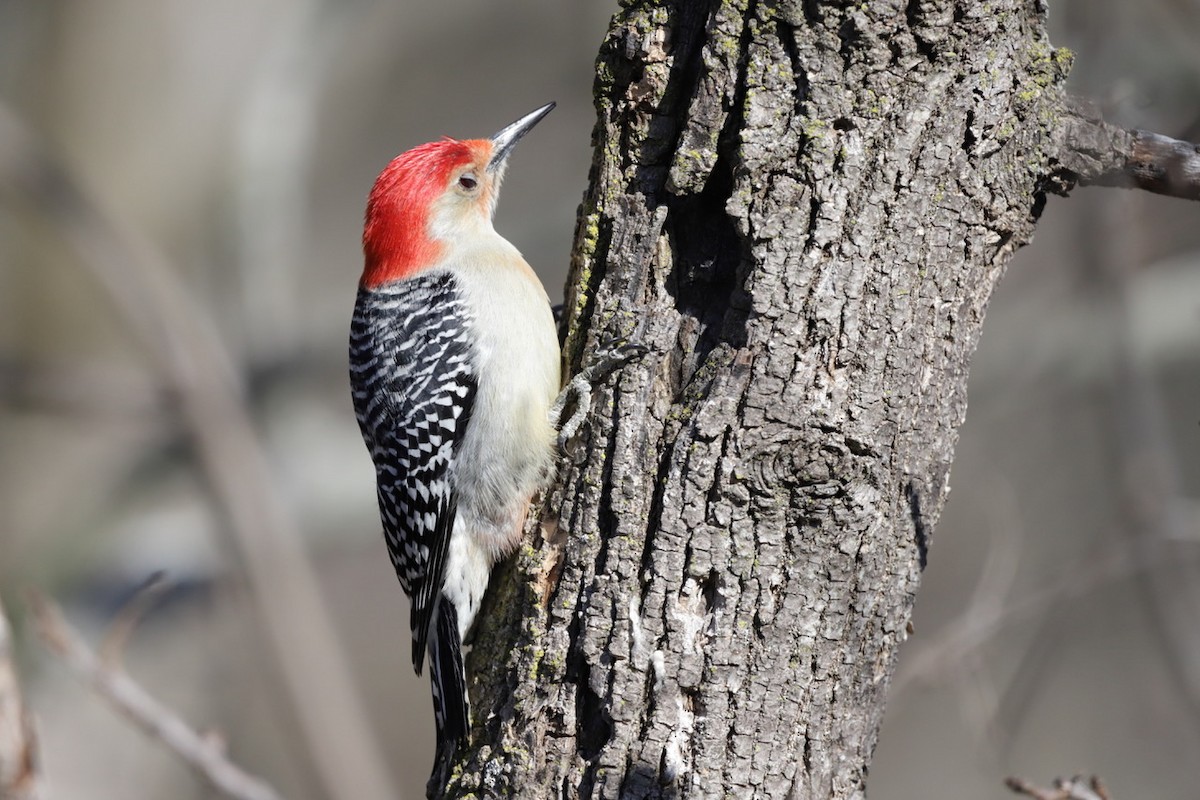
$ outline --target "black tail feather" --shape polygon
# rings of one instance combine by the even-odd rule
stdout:
[[[434,766],[426,787],[426,794],[427,800],[436,800],[442,797],[449,781],[451,771],[457,756],[459,741],[439,739],[437,743]]]
[[[443,595],[439,600],[434,629],[431,633],[429,650],[432,693],[437,731],[437,750],[433,771],[427,785],[427,796],[432,799],[439,796],[444,789],[460,745],[466,741],[469,725],[469,705],[466,689],[464,668],[455,606]]]

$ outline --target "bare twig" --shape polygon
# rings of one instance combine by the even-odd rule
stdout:
[[[1059,778],[1055,780],[1053,788],[1045,789],[1037,787],[1020,778],[1010,777],[1005,780],[1005,785],[1015,793],[1041,800],[1111,800],[1106,788],[1098,777],[1092,776],[1087,782],[1080,776],[1076,776],[1068,780]]]
[[[1200,145],[1141,130],[1126,130],[1106,122],[1091,110],[1080,104],[1064,115],[1061,137],[1062,149],[1058,158],[1062,168],[1054,177],[1058,189],[1067,190],[1077,184],[1137,188],[1164,195],[1200,201]]]
[[[12,658],[11,635],[3,607],[0,602],[0,800],[37,800],[41,793],[41,779],[36,738],[31,718],[24,707]]]
[[[110,626],[108,631],[98,650],[99,659],[107,668],[118,669],[122,667],[122,659],[126,644],[144,615],[162,596],[168,585],[163,571],[157,571],[145,580],[129,601],[122,607]]]
[[[60,610],[52,601],[34,594],[33,605],[38,631],[44,642],[91,688],[151,738],[159,741],[181,758],[215,789],[236,800],[280,800],[280,796],[270,785],[243,770],[228,759],[218,739],[197,734],[180,716],[151,696],[120,667],[103,661],[67,623]]]
[[[1156,193],[1200,201],[1200,145],[1175,139],[1148,131],[1134,130],[1132,134],[1131,146],[1122,172],[1134,186]],[[1116,185],[1123,185],[1123,181],[1115,180]],[[1096,183],[1104,182],[1102,177]]]
[[[163,255],[131,231],[119,229],[82,190],[65,167],[46,150],[12,111],[0,104],[0,191],[14,193],[46,216],[108,295],[153,361],[172,395],[225,524],[218,527],[246,572],[266,641],[273,652],[302,735],[327,795],[344,800],[383,800],[396,796],[353,683],[296,524],[274,480],[270,466],[244,404],[234,369],[209,317],[192,299]]]

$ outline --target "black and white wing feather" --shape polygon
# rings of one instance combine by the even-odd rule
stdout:
[[[432,615],[441,593],[448,547],[457,511],[452,461],[469,423],[477,386],[468,326],[471,319],[453,275],[443,272],[414,277],[385,287],[360,290],[350,333],[350,373],[355,410],[362,433],[376,466],[378,499],[386,542],[399,581],[410,598],[414,668],[420,674]]]

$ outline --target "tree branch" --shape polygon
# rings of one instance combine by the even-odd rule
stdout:
[[[11,651],[11,635],[3,607],[0,602],[0,800],[37,800],[41,793],[41,779],[36,738],[31,718],[24,707]]]
[[[151,738],[158,740],[180,757],[217,791],[236,800],[282,800],[270,785],[243,770],[228,759],[218,738],[197,733],[177,714],[150,695],[112,660],[102,659],[66,621],[57,605],[42,596],[34,594],[33,605],[39,633],[44,642],[91,688]],[[116,639],[123,639],[123,629]]]
[[[1086,782],[1080,775],[1069,780],[1056,778],[1053,788],[1045,789],[1037,787],[1020,778],[1012,777],[1006,779],[1005,785],[1015,793],[1039,800],[1111,800],[1106,788],[1098,777],[1093,776]]]
[[[1135,188],[1182,199],[1200,200],[1200,145],[1141,130],[1126,130],[1106,122],[1093,110],[1078,102],[1064,115],[1059,159],[1062,169],[1051,178],[1058,186],[1056,190],[1067,191],[1077,185],[1090,185]]]

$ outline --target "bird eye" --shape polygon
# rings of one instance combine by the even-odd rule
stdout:
[[[459,186],[465,190],[469,191],[474,189],[477,185],[477,181],[475,177],[468,173],[469,174],[463,174],[458,180]]]

